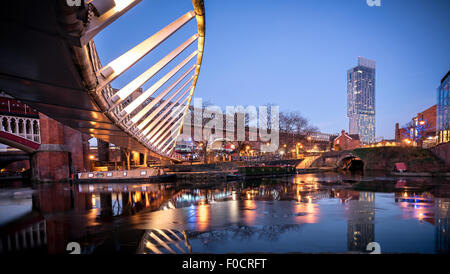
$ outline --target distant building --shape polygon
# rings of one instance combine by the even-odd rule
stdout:
[[[365,145],[364,147],[380,147],[397,146],[401,146],[402,144],[401,142],[394,139],[388,139],[386,140],[384,139],[380,141],[369,145]]]
[[[437,135],[437,142],[440,143],[450,142],[450,70],[444,77],[441,81],[441,83],[437,90],[437,129],[436,127]]]
[[[341,133],[341,134],[333,140],[333,149],[336,150],[350,150],[361,147],[359,135],[355,134],[347,134],[343,129]]]
[[[396,124],[395,135],[395,140],[399,142],[410,140],[413,145],[415,140],[419,143],[417,144],[422,143],[422,146],[427,147],[434,145],[436,143],[437,107],[438,106],[434,105],[429,108],[421,112],[417,113],[417,116],[413,117],[410,122],[406,124],[403,128],[399,128],[398,123]],[[422,126],[423,132],[419,133],[417,129]]]
[[[369,144],[375,142],[375,75],[376,63],[375,61],[359,57],[358,60],[358,64],[359,65],[347,71],[347,115],[349,119],[349,130],[350,134],[358,134],[362,143]]]
[[[396,123],[395,126],[395,141],[400,141],[404,138],[402,137],[404,134],[404,129],[402,128],[400,128],[399,123]]]
[[[424,132],[422,132],[422,136],[424,140],[424,142],[429,142],[427,143],[433,144],[435,143],[436,131],[436,120],[437,114],[436,109],[437,111],[437,106],[435,105],[417,114],[417,116],[412,119],[414,125],[417,126],[421,124],[419,123],[425,123],[425,125]]]

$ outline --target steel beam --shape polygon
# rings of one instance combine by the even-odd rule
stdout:
[[[97,91],[101,91],[103,88],[129,68],[164,41],[179,29],[191,20],[195,15],[195,11],[190,11],[185,14],[158,32],[134,47],[105,66],[98,72],[98,79],[99,83],[97,87]]]
[[[150,102],[141,110],[135,115],[131,118],[131,120],[134,124],[136,123],[145,115],[171,91],[176,86],[183,80],[185,79],[190,72],[192,72],[195,67],[195,65],[194,65],[184,73],[174,82],[173,83]]]
[[[181,105],[179,110],[178,108],[174,113],[169,115],[171,117],[164,127],[161,128],[150,140],[150,141],[153,145],[157,145],[160,141],[161,137],[165,136],[166,133],[165,132],[169,126],[171,126],[170,129],[173,129],[174,125],[178,122],[179,122],[179,119],[183,118],[183,114],[182,116],[179,115],[183,113],[183,108]]]
[[[132,93],[143,85],[157,73],[182,52],[198,38],[198,34],[194,34],[194,35],[178,47],[147,70],[132,81],[122,88],[115,94],[110,98],[110,101],[113,106],[112,108],[116,107],[120,103],[131,95]]]
[[[190,88],[189,88],[173,102],[172,105],[162,112],[161,114],[155,113],[154,116],[159,116],[158,118],[151,122],[151,124],[145,128],[142,132],[143,135],[148,136],[152,136],[154,133],[154,131],[158,130],[170,117],[170,115],[165,115],[170,111],[176,106],[182,105],[187,102],[188,97],[187,97],[179,104],[177,103],[181,100],[180,99],[184,97],[186,93]],[[159,127],[154,128],[158,123],[160,121],[162,122],[157,126]],[[147,135],[147,134],[151,129],[152,131]],[[164,117],[165,117],[163,121],[160,120]]]
[[[164,76],[148,89],[145,91],[138,97],[132,102],[124,108],[124,110],[119,114],[123,117],[122,118],[129,114],[130,114],[147,99],[152,95],[164,84],[180,70],[193,58],[197,55],[197,51],[195,51],[191,54],[168,73]]]
[[[153,111],[137,126],[139,130],[142,130],[155,116],[156,115],[169,103],[170,103],[173,98],[182,90],[188,85],[193,78],[193,76],[192,76],[181,86],[177,89],[177,91],[173,93],[170,97],[165,100]],[[184,96],[187,91],[185,91],[182,96]]]

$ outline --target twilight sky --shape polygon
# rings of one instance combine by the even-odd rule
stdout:
[[[194,97],[200,97],[224,108],[228,105],[263,105],[270,102],[279,105],[282,111],[299,111],[323,132],[336,133],[343,129],[348,130],[348,119],[346,115],[346,71],[357,64],[358,55],[376,60],[376,137],[394,138],[394,123],[404,124],[417,114],[436,103],[436,91],[441,79],[450,68],[450,0],[382,0],[382,7],[369,7],[364,0],[205,0],[206,18],[206,39],[203,63]],[[192,8],[191,0],[144,0],[98,35],[95,41],[102,63],[106,64],[133,46],[142,41]],[[197,26],[193,20],[114,82],[113,86],[119,88],[144,71],[194,33]],[[164,69],[144,86],[144,90],[174,66]],[[175,61],[180,61],[195,49],[193,45]]]

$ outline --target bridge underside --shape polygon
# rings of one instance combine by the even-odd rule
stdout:
[[[26,160],[30,160],[30,156],[28,153],[20,151],[15,151],[13,152],[1,152],[0,155],[0,169],[5,167],[14,162]]]
[[[1,3],[7,6],[0,9],[1,33],[2,40],[0,47],[0,86],[5,92],[37,109],[46,115],[72,128],[124,148],[143,153],[147,153],[155,157],[165,157],[149,150],[136,139],[126,133],[118,127],[106,116],[92,99],[83,82],[82,74],[85,69],[76,59],[82,54],[89,56],[87,52],[82,52],[84,48],[77,48],[69,43],[61,27],[61,21],[68,21],[71,17],[65,14],[63,19],[58,9],[63,1],[50,0],[44,1],[14,0]],[[69,27],[71,22],[64,22]]]
[[[29,153],[33,153],[34,152],[39,148],[40,144],[24,138],[22,138],[19,136],[5,132],[0,131],[0,143],[2,143]]]

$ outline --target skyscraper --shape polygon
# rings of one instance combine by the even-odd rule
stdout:
[[[358,57],[358,65],[347,72],[347,97],[347,115],[349,118],[349,134],[359,134],[361,142],[367,144],[375,142],[375,74],[376,62],[362,57]]]
[[[450,70],[444,77],[441,81],[441,83],[437,91],[437,127],[438,143],[450,142]]]

